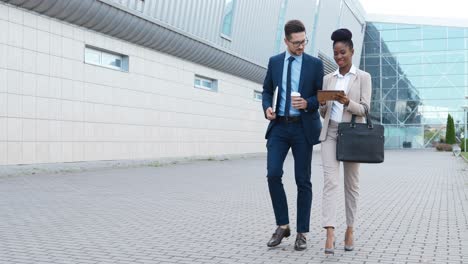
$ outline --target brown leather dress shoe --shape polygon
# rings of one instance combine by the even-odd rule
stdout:
[[[304,234],[300,233],[298,233],[296,237],[295,246],[294,245],[295,250],[300,251],[305,250],[307,247],[306,238]]]
[[[283,238],[285,237],[289,237],[291,233],[290,230],[289,226],[286,228],[285,229],[278,226],[278,227],[275,232],[270,239],[267,244],[268,247],[274,247],[280,244]]]

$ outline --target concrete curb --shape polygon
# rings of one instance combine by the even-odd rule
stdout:
[[[8,165],[0,166],[0,178],[23,175],[57,174],[74,173],[90,171],[95,171],[109,169],[119,169],[145,167],[159,167],[193,162],[198,161],[220,161],[242,159],[246,159],[266,156],[266,153],[250,153],[246,154],[214,155],[201,156],[185,157],[165,158],[150,160],[117,160],[95,161],[84,161],[80,162],[58,163],[31,164],[21,165]]]

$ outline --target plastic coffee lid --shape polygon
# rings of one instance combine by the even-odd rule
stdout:
[[[299,96],[302,95],[298,92],[291,92],[291,96]]]

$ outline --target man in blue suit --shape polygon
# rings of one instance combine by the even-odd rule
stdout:
[[[297,19],[286,22],[285,29],[285,43],[288,51],[270,58],[268,68],[263,87],[262,104],[265,116],[270,122],[266,132],[267,146],[267,175],[269,191],[272,201],[277,227],[275,232],[267,244],[270,248],[279,245],[284,237],[289,237],[290,233],[287,200],[282,182],[283,164],[289,150],[291,147],[294,160],[295,179],[298,193],[297,200],[297,234],[295,244],[295,250],[303,250],[307,248],[305,233],[309,232],[310,215],[312,199],[311,165],[313,145],[318,144],[321,127],[320,117],[318,112],[319,104],[316,97],[317,91],[322,89],[323,71],[323,65],[320,60],[304,53],[304,49],[308,41],[303,23]],[[276,109],[271,108],[275,87],[278,87],[278,92]],[[291,92],[297,92],[301,95],[291,97]]]

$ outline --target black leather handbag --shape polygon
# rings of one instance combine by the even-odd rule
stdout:
[[[351,122],[340,123],[338,127],[337,143],[336,148],[336,158],[340,161],[366,163],[382,163],[384,160],[384,143],[385,139],[384,134],[384,127],[379,124],[372,124],[372,123],[366,110],[366,119],[367,123],[355,123],[356,115],[353,114]]]

